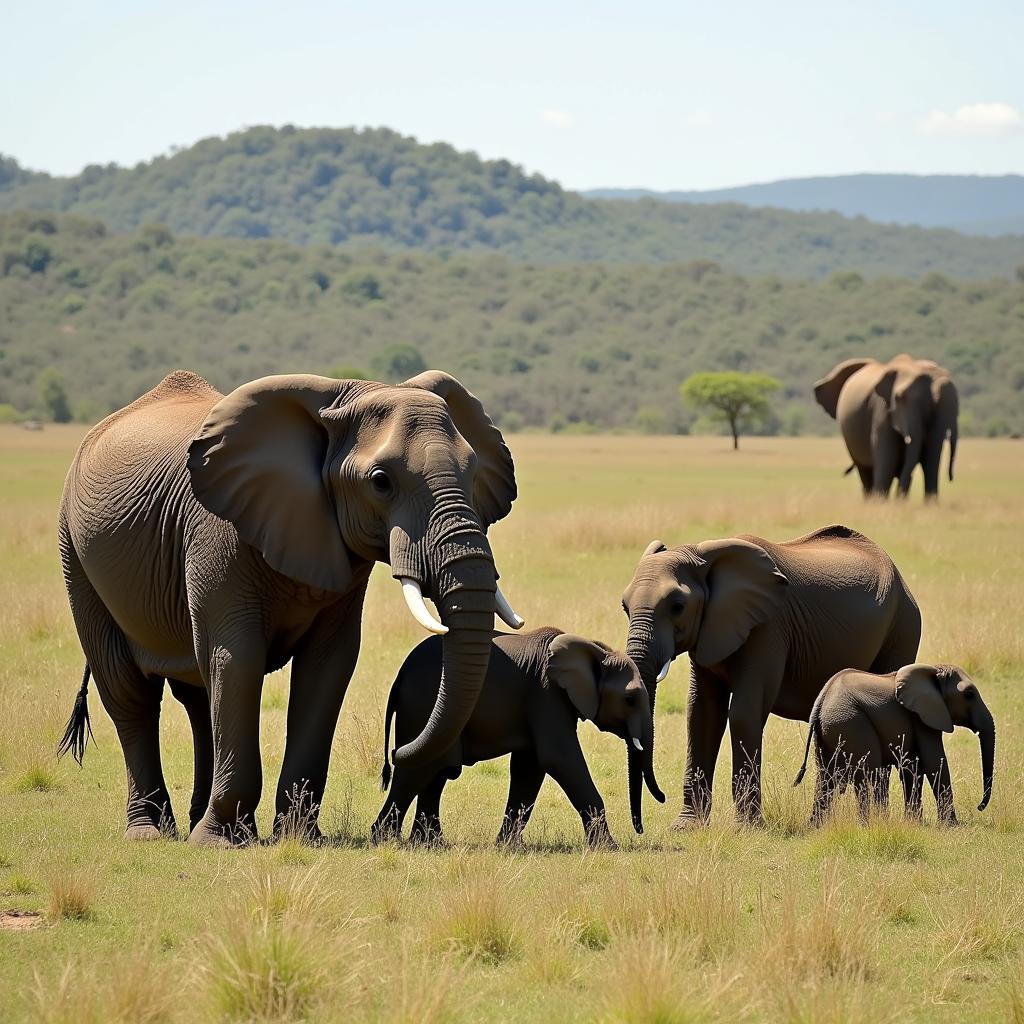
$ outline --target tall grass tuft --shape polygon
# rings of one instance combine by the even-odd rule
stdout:
[[[144,948],[132,955],[100,963],[74,962],[67,964],[55,982],[36,973],[31,998],[33,1018],[43,1024],[166,1024],[174,1019],[174,1000],[180,991],[162,966],[155,961],[150,951]]]
[[[47,768],[38,764],[32,764],[15,780],[14,787],[15,791],[22,793],[34,792],[43,793],[50,792],[58,788],[58,783],[52,772]]]
[[[606,954],[609,962],[601,1020],[616,1024],[699,1024],[717,1019],[710,995],[696,997],[684,986],[682,978],[683,959],[675,947],[655,931],[618,938]]]
[[[842,856],[854,859],[879,861],[889,863],[913,863],[926,859],[926,845],[922,827],[900,817],[882,815],[875,817],[865,827],[854,821],[835,820],[825,825],[814,837],[810,846],[810,855],[826,859]]]
[[[96,888],[95,877],[90,871],[66,867],[51,878],[47,916],[53,921],[65,920],[82,921],[91,919],[94,915],[94,908]]]
[[[478,875],[466,875],[451,888],[444,897],[444,906],[438,916],[435,926],[436,943],[463,956],[494,964],[509,960],[518,956],[522,948],[519,923],[512,908],[516,903],[507,879],[482,873]]]
[[[204,968],[207,992],[214,1011],[222,1020],[244,1022],[295,1022],[305,1020],[329,994],[351,981],[359,969],[349,922],[332,923],[326,936],[324,914],[328,890],[324,880],[311,871],[283,883],[268,874],[256,875],[250,883],[253,897],[248,913],[235,913],[209,940],[209,956]],[[347,941],[352,948],[339,949],[340,941]]]

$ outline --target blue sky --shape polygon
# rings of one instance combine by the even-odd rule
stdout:
[[[866,171],[1024,173],[1024,2],[694,3],[406,3],[217,3],[102,0],[94,4],[55,2],[8,5],[0,25],[0,150],[32,168],[72,174],[91,162],[132,164],[177,146],[253,124],[386,125],[425,141],[444,140],[487,157],[506,157],[573,187],[710,188],[786,177]]]

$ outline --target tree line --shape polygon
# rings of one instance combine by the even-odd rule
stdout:
[[[387,129],[303,129],[254,127],[222,138],[212,138],[131,168],[92,165],[74,177],[55,177],[21,168],[13,158],[0,158],[0,210],[29,209],[71,212],[103,220],[112,231],[133,231],[148,222],[164,222],[176,233],[232,238],[276,238],[301,244],[363,246],[448,252],[499,252],[518,261],[553,263],[593,262],[643,264],[710,259],[743,273],[819,277],[850,268],[866,275],[922,276],[935,270],[956,277],[1010,276],[1024,261],[1024,237],[972,238],[951,231],[884,225],[828,213],[800,213],[730,204],[696,205],[646,199],[635,202],[590,200],[504,160],[487,161],[444,144],[425,145]]]
[[[508,430],[684,432],[709,428],[695,404],[680,401],[680,382],[703,371],[757,372],[779,380],[780,388],[754,429],[767,433],[834,433],[834,425],[812,400],[811,383],[844,358],[868,354],[884,360],[902,351],[935,359],[953,371],[961,394],[963,433],[1002,435],[1024,433],[1024,280],[959,281],[934,272],[919,280],[864,277],[848,270],[817,281],[738,275],[709,260],[646,266],[521,264],[502,257],[291,244],[278,241],[178,237],[164,225],[148,225],[130,234],[113,234],[99,221],[73,216],[21,211],[0,218],[0,416],[95,419],[137,397],[173,368],[194,368],[222,390],[263,374],[295,370],[400,381],[427,366],[444,367],[463,379]]]

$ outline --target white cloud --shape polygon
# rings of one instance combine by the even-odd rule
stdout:
[[[1020,131],[1024,126],[1024,118],[1016,108],[1004,102],[965,104],[952,112],[933,110],[917,125],[922,134],[949,136],[1001,136]]]
[[[571,127],[573,123],[573,117],[566,111],[555,109],[546,109],[542,111],[540,116],[543,123],[559,129],[565,129]]]
[[[704,110],[696,110],[689,114],[686,119],[687,124],[692,127],[698,128],[711,127],[714,123],[714,116],[710,111]]]

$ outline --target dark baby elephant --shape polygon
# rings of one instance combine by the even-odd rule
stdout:
[[[862,820],[867,818],[872,803],[886,807],[891,770],[895,768],[900,776],[908,815],[920,819],[922,780],[927,779],[935,796],[940,821],[956,824],[950,773],[941,735],[961,726],[969,728],[979,736],[982,759],[983,795],[978,810],[987,807],[994,777],[995,722],[976,686],[963,670],[953,665],[912,664],[883,675],[847,669],[832,676],[817,699],[810,719],[804,762],[793,785],[799,785],[805,774],[810,744],[814,740],[818,774],[811,822],[819,825],[831,808],[834,798],[853,784]]]
[[[482,691],[472,715],[454,745],[431,767],[421,770],[397,764],[392,778],[388,755],[392,717],[398,744],[418,734],[430,715],[441,678],[442,646],[434,637],[424,641],[407,657],[392,687],[386,711],[383,786],[391,789],[370,834],[376,842],[397,837],[411,802],[418,801],[411,837],[421,841],[441,841],[440,803],[445,783],[460,776],[462,767],[511,753],[509,793],[498,844],[519,842],[546,774],[553,777],[579,813],[589,845],[614,845],[606,822],[604,802],[592,779],[576,731],[581,718],[626,741],[630,776],[630,805],[635,830],[642,833],[641,776],[656,799],[664,801],[653,772],[653,721],[647,691],[632,660],[600,643],[546,627],[521,635],[496,634]]]
[[[769,714],[807,721],[823,682],[843,667],[854,666],[878,672],[892,671],[916,658],[921,632],[921,617],[915,600],[890,557],[873,541],[845,526],[833,525],[781,544],[749,535],[669,548],[657,540],[647,547],[622,598],[629,621],[627,652],[637,663],[654,704],[657,686],[678,654],[689,653],[691,675],[687,716],[687,751],[682,809],[675,828],[705,823],[710,813],[715,765],[727,723],[732,743],[733,795],[741,821],[761,821],[760,775],[763,731]]]

